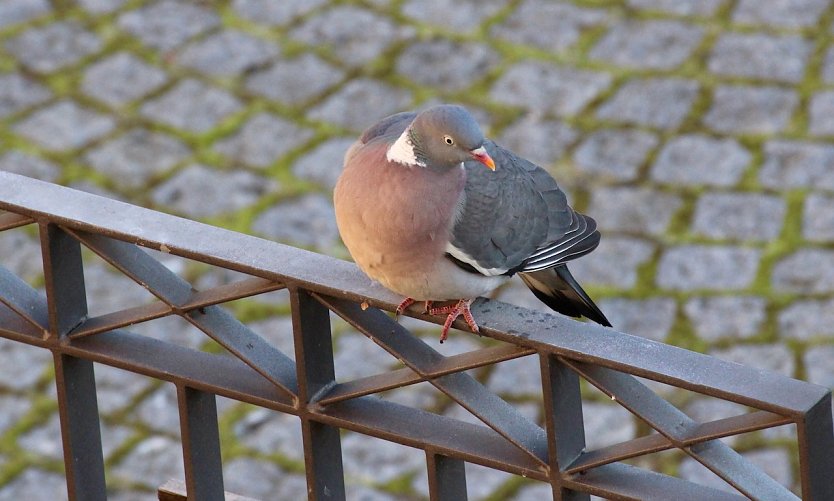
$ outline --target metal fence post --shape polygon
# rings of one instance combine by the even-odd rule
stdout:
[[[187,494],[189,499],[212,501],[216,500],[221,501],[225,499],[220,445],[215,395],[188,387],[177,385],[177,394],[180,419]]]
[[[431,451],[426,451],[429,489],[429,496],[432,501],[463,501],[467,500],[467,494],[465,472],[465,462],[461,460],[435,453]]]

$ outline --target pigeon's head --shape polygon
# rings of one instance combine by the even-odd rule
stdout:
[[[415,119],[410,128],[411,137],[416,155],[426,160],[427,164],[437,167],[455,167],[468,160],[475,159],[491,169],[495,170],[495,165],[493,160],[486,151],[484,144],[485,139],[482,131],[472,115],[464,107],[453,105],[438,105],[421,112]]]

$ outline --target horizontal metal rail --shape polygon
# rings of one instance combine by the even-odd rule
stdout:
[[[339,429],[347,429],[425,450],[431,499],[465,498],[464,462],[470,462],[550,483],[555,499],[586,499],[592,494],[614,499],[796,499],[795,495],[717,439],[790,423],[796,424],[803,499],[834,500],[834,437],[829,389],[594,325],[489,300],[477,300],[472,308],[485,335],[506,343],[454,356],[444,356],[389,316],[401,299],[370,281],[351,263],[208,225],[0,171],[0,232],[34,224],[40,232],[46,297],[0,266],[0,333],[2,337],[51,350],[54,355],[68,486],[70,499],[101,499],[106,494],[92,363],[102,363],[172,383],[177,387],[188,494],[196,499],[223,499],[215,394],[300,417],[310,499],[343,499],[344,487]],[[544,426],[537,425],[465,371],[531,354],[539,357],[545,412]],[[656,433],[595,450],[586,450],[579,384],[584,378],[650,426]],[[87,315],[81,247],[86,247],[153,294],[157,301],[94,317]],[[329,316],[332,311],[404,364],[404,368],[349,381],[336,381]],[[225,310],[223,303],[286,288],[291,298],[295,351],[285,355]],[[652,391],[637,376],[752,407],[753,412],[700,424]],[[732,494],[629,465],[624,460],[675,448],[706,466],[738,491]],[[131,325],[173,315],[180,316],[226,349],[231,356],[206,353],[129,332]],[[375,394],[425,381],[482,420],[478,425],[379,399]],[[250,275],[239,282],[199,291],[141,248],[153,249]],[[443,319],[412,312],[408,314],[434,323]]]

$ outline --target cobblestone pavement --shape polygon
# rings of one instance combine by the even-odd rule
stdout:
[[[605,236],[598,250],[572,267],[618,329],[825,385],[834,386],[834,43],[834,3],[829,0],[266,0],[184,1],[162,0],[0,0],[0,168],[342,257],[330,199],[343,152],[361,129],[387,113],[446,101],[466,103],[499,141],[550,168],[567,190],[575,206],[598,219]],[[59,499],[65,495],[52,369],[49,354],[2,341],[0,352],[0,499]],[[112,368],[97,367],[108,481],[114,500],[152,499],[156,486],[182,474],[174,389]],[[220,399],[226,489],[261,499],[303,499],[305,490],[298,423],[290,418]],[[422,499],[428,496],[421,452],[350,434],[342,442],[351,500]],[[789,428],[735,438],[733,446],[785,484],[795,485],[797,462]],[[592,447],[623,440],[649,431],[618,406],[588,389],[585,414]],[[539,420],[536,361],[521,359],[476,376]],[[87,275],[91,310],[101,313],[149,299],[145,292],[91,257]],[[341,324],[337,324],[338,375],[344,379],[391,367],[393,360]],[[473,499],[537,499],[548,494],[547,487],[471,465],[467,482]],[[286,297],[276,293],[239,306],[240,316],[277,345],[288,346],[290,329]],[[36,235],[18,230],[0,234],[1,263],[37,286],[41,282]],[[745,409],[689,394],[669,393],[671,399],[698,420],[728,416]],[[655,459],[654,468],[712,485],[723,483],[694,462],[668,453]],[[199,347],[205,338],[173,318],[138,327],[139,332]],[[391,396],[399,401],[461,416],[465,414],[420,385]],[[170,265],[203,288],[230,279],[230,274],[171,259]],[[503,300],[543,309],[523,287],[513,282],[496,293]],[[481,340],[459,333],[440,349],[447,352],[476,348]],[[434,339],[437,328],[413,324]]]

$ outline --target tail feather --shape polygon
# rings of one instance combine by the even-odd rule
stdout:
[[[605,316],[570,273],[566,265],[562,264],[549,268],[533,272],[518,273],[522,279],[538,299],[557,312],[574,317],[583,316],[604,326],[611,327],[611,324]]]

